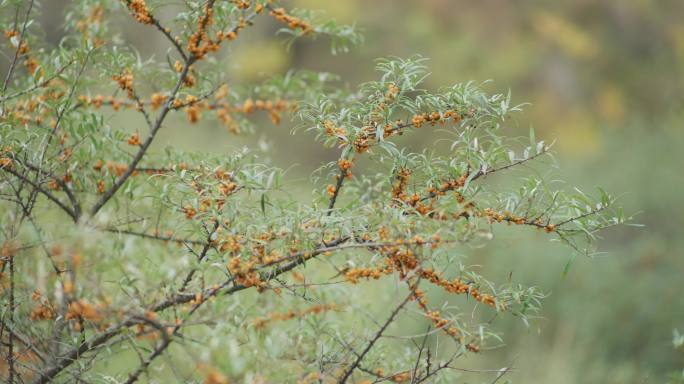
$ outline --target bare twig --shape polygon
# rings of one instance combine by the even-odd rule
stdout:
[[[39,184],[30,179],[21,173],[14,170],[8,167],[3,167],[5,168],[1,168],[3,171],[13,175],[18,178],[30,185],[38,192],[39,192],[55,203],[58,207],[68,214],[75,222],[79,219],[74,210],[61,201],[50,192],[44,188]]]
[[[346,370],[338,381],[341,384],[346,383],[353,372],[363,360],[367,354],[372,348],[392,322],[394,321],[396,317],[406,304],[410,301],[413,296],[414,292],[411,292],[393,311],[389,317],[368,343],[362,352],[358,355],[356,359]]]

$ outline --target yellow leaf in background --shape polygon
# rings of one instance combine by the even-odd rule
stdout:
[[[564,116],[558,116],[558,122],[555,127],[555,132],[551,135],[557,138],[560,151],[571,156],[578,157],[596,154],[602,147],[602,138],[593,120],[589,117],[590,113],[584,110],[577,110],[571,112]]]
[[[538,33],[544,38],[554,43],[572,57],[584,59],[591,59],[597,55],[599,48],[594,37],[584,31],[578,26],[556,15],[546,11],[539,11],[533,17],[533,26]]]
[[[236,64],[233,72],[242,80],[248,81],[260,79],[263,74],[268,74],[281,73],[289,64],[288,55],[286,48],[282,43],[276,42],[252,42],[242,46],[234,51],[231,56],[232,62]]]
[[[360,11],[358,6],[358,2],[349,0],[341,1],[317,0],[296,0],[294,3],[296,8],[320,10],[324,11],[327,16],[336,20],[341,23],[352,23],[358,19]]]
[[[624,97],[621,91],[616,87],[612,85],[606,85],[600,89],[595,98],[595,103],[598,109],[598,113],[613,126],[617,126],[623,122],[626,114]]]
[[[671,42],[672,48],[679,62],[680,70],[684,70],[684,25],[680,24],[671,25],[668,29],[668,35]]]

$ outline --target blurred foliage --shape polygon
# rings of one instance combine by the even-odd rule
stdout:
[[[566,249],[552,245],[532,248],[526,237],[510,233],[498,246],[479,250],[471,260],[488,268],[481,272],[495,279],[514,274],[518,280],[533,283],[554,294],[545,304],[542,317],[525,332],[508,332],[506,352],[484,354],[478,362],[484,369],[515,365],[516,371],[507,377],[516,382],[582,383],[665,382],[684,367],[684,359],[672,349],[672,329],[684,327],[684,301],[681,296],[684,271],[682,227],[684,214],[680,190],[684,185],[682,173],[684,74],[684,2],[678,0],[530,1],[503,2],[491,0],[476,2],[445,0],[405,1],[379,0],[371,2],[358,0],[334,1],[296,0],[296,6],[323,9],[343,21],[355,21],[365,34],[367,43],[347,54],[330,57],[325,42],[299,41],[288,49],[260,43],[257,33],[236,44],[233,75],[237,81],[259,79],[259,73],[294,67],[335,72],[353,84],[370,79],[373,57],[390,55],[407,56],[418,52],[431,59],[431,86],[471,79],[495,79],[495,89],[514,88],[516,101],[532,103],[517,125],[523,136],[531,124],[546,141],[557,140],[563,180],[592,189],[598,183],[613,191],[624,191],[622,201],[629,211],[642,211],[637,219],[645,228],[622,227],[609,232],[599,247],[610,252],[592,259],[578,258],[565,278],[559,277],[570,256]],[[176,127],[163,133],[163,140],[181,148],[210,150],[219,153],[254,142],[271,149],[268,156],[300,165],[289,171],[298,176],[306,175],[322,161],[332,159],[311,140],[289,138],[286,127],[267,128],[269,141],[263,135],[232,137],[220,130]],[[154,47],[159,41],[139,41],[135,26],[123,31],[125,37],[140,47]],[[55,32],[45,38],[57,42],[60,28],[46,9],[43,22]],[[276,24],[255,27],[263,37],[278,29]],[[63,1],[54,1],[46,7],[60,13]],[[435,141],[426,135],[409,140]],[[519,323],[509,325],[520,331]]]

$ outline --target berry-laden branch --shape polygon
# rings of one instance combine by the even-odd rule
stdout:
[[[176,96],[188,75],[190,66],[192,61],[187,59],[178,77],[176,84],[170,94],[170,98],[165,104],[151,128],[149,135],[141,145],[134,157],[129,164],[126,170],[102,196],[94,205],[90,211],[90,216],[95,216],[99,211],[114,195],[123,185],[133,173],[138,165],[142,160],[155,138],[171,108],[171,102]]]
[[[153,124],[150,127],[150,132],[145,140],[140,145],[139,149],[130,162],[126,170],[102,196],[95,204],[90,211],[90,216],[95,216],[99,211],[114,195],[123,185],[133,173],[146,154],[160,129],[169,112],[174,108],[176,97],[183,85],[187,82],[191,66],[205,56],[208,51],[214,51],[218,48],[215,43],[207,40],[205,30],[212,22],[215,0],[209,0],[204,7],[204,11],[199,20],[197,30],[192,36],[188,47],[192,56],[185,57],[175,85],[169,94],[168,98]],[[154,22],[146,8],[137,7],[136,17],[140,20]],[[232,29],[230,33],[234,33],[244,27],[244,25],[256,16],[256,11]],[[144,4],[143,0],[134,0],[130,3]],[[132,87],[131,83],[123,86],[130,91]]]
[[[545,295],[536,288],[515,283],[490,281],[466,260],[472,244],[486,248],[502,224],[549,234],[582,253],[591,251],[596,231],[628,220],[614,205],[615,199],[601,190],[597,198],[572,189],[555,190],[556,183],[538,175],[551,148],[530,134],[530,141],[505,135],[522,107],[511,104],[510,95],[491,93],[471,81],[434,88],[425,81],[429,73],[423,57],[378,59],[378,77],[351,90],[334,75],[301,71],[269,76],[255,85],[244,79],[230,79],[221,70],[233,59],[220,50],[242,36],[260,13],[290,39],[324,35],[336,53],[361,40],[353,26],[342,26],[311,11],[285,8],[269,0],[210,0],[173,4],[174,17],[163,17],[161,1],[81,2],[69,8],[64,41],[52,48],[38,38],[42,26],[30,20],[37,0],[19,6],[15,15],[0,13],[10,65],[0,95],[0,300],[5,309],[0,337],[7,369],[2,379],[16,382],[93,381],[115,376],[128,383],[165,380],[169,371],[183,380],[220,384],[253,378],[255,382],[409,382],[454,381],[455,361],[470,354],[483,353],[500,343],[494,319],[510,315],[530,322]],[[340,151],[337,161],[321,166],[331,183],[296,181],[271,158],[245,148],[214,154],[171,147],[155,151],[163,131],[173,124],[198,131],[218,123],[237,135],[261,129],[251,118],[258,111],[282,126],[290,122],[312,133],[323,146]],[[117,11],[148,27],[140,30],[146,36],[157,34],[169,50],[164,61],[120,41]],[[395,304],[379,322],[364,310],[389,300]],[[140,360],[122,373],[106,362],[137,355]],[[428,331],[414,336],[398,325],[410,317]],[[513,170],[527,176],[522,179],[488,177]],[[398,137],[416,133],[426,138],[409,144]],[[127,124],[133,114],[142,126]]]
[[[161,22],[149,12],[144,0],[124,0],[132,14],[140,23],[153,25],[173,46],[186,63],[189,59],[179,41],[171,35],[171,31],[169,28],[162,26]]]

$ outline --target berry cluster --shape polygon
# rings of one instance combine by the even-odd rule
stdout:
[[[304,34],[313,33],[314,29],[310,23],[300,18],[290,15],[286,13],[285,9],[281,8],[275,8],[270,11],[269,14],[279,21],[287,25],[289,28],[294,30],[299,29]]]

